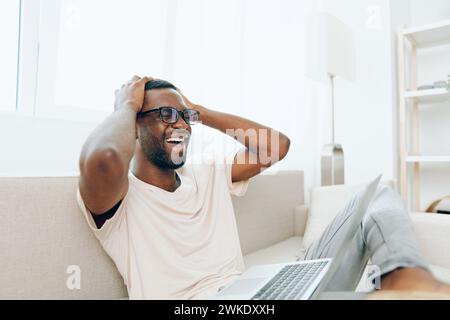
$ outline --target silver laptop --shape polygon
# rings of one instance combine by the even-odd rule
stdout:
[[[367,185],[363,191],[358,194],[349,205],[348,210],[352,211],[346,234],[335,257],[326,259],[302,261],[290,263],[285,263],[252,267],[245,272],[236,280],[222,290],[216,295],[215,299],[232,300],[301,300],[314,299],[318,298],[325,288],[340,265],[350,243],[356,234],[359,226],[368,207],[374,196],[381,177],[381,175]]]

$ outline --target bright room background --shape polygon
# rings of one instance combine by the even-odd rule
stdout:
[[[0,53],[0,175],[60,175],[77,173],[79,152],[85,139],[97,124],[113,110],[113,91],[133,75],[149,75],[169,80],[179,87],[192,100],[217,110],[233,113],[281,130],[291,138],[291,152],[274,170],[304,170],[307,188],[320,184],[320,157],[322,146],[329,141],[329,88],[323,84],[314,82],[305,76],[306,28],[307,16],[316,11],[328,11],[351,27],[356,37],[356,81],[350,82],[338,79],[336,85],[336,141],[344,146],[347,183],[362,183],[383,172],[385,179],[397,178],[396,77],[396,31],[399,24],[414,25],[450,16],[450,2],[443,0],[279,0],[61,0],[1,0],[0,5],[0,39],[2,46]],[[200,139],[212,149],[227,138],[199,125],[194,128],[194,139]],[[436,113],[424,117],[424,127],[436,120]],[[429,179],[450,179],[438,176],[430,170]]]

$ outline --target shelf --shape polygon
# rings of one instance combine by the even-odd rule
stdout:
[[[439,103],[444,102],[449,100],[450,96],[450,95],[447,89],[443,88],[438,88],[436,89],[423,90],[413,91],[409,91],[405,92],[404,97],[407,99],[415,99],[417,102],[422,103],[430,104],[433,103]]]
[[[409,28],[404,30],[404,36],[417,45],[417,47],[428,47],[438,45],[450,44],[450,20],[447,20],[428,25],[417,27]]]
[[[450,156],[407,156],[406,158],[406,162],[411,163],[450,163]]]
[[[450,19],[422,26],[407,28],[401,28],[398,34],[397,69],[398,80],[399,114],[397,121],[399,133],[398,137],[399,141],[398,148],[401,161],[399,168],[399,190],[403,200],[408,209],[419,211],[422,203],[421,167],[433,166],[433,168],[445,169],[450,167],[450,155],[424,155],[414,151],[421,151],[420,140],[420,117],[421,113],[417,106],[438,104],[450,105],[450,88],[440,88],[425,90],[416,90],[418,85],[419,50],[446,45],[450,45]],[[408,154],[408,146],[414,147]],[[415,108],[408,109],[411,105]],[[409,84],[410,90],[406,89]]]

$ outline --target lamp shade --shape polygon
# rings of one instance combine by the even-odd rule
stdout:
[[[351,29],[337,18],[327,13],[314,13],[308,17],[306,29],[306,75],[311,78],[320,81],[329,81],[330,76],[343,78],[350,81],[355,80],[355,50],[356,52],[354,35]]]

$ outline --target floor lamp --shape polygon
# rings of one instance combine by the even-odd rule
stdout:
[[[321,157],[321,186],[345,184],[345,167],[343,146],[335,142],[335,123],[334,119],[335,111],[335,78],[337,77],[352,81],[355,77],[355,42],[353,33],[349,27],[335,17],[327,13],[315,13],[310,16],[307,23],[306,48],[306,73],[310,78],[329,84],[331,89],[331,132],[330,143],[323,146]]]

